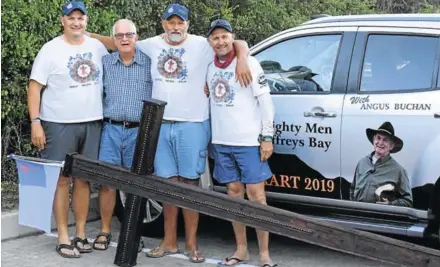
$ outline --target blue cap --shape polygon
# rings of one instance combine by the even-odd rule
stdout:
[[[69,1],[63,5],[63,10],[62,8],[63,13],[63,17],[64,16],[71,14],[74,10],[78,10],[82,12],[82,13],[86,15],[87,13],[86,7],[84,3],[79,1],[80,2],[74,1]]]
[[[230,23],[227,20],[223,19],[219,19],[215,20],[211,23],[210,28],[208,32],[208,38],[212,32],[216,29],[218,28],[222,28],[232,33],[232,27]]]
[[[168,19],[172,16],[177,16],[181,18],[182,20],[187,21],[189,18],[189,12],[187,8],[185,6],[177,4],[170,4],[166,9],[163,16],[163,19],[167,20]]]

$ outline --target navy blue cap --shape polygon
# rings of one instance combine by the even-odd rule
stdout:
[[[64,16],[71,14],[74,10],[78,10],[82,12],[82,13],[86,15],[87,13],[86,7],[84,3],[80,1],[69,1],[63,5],[63,10],[62,8],[63,13],[63,17]]]
[[[232,33],[232,27],[230,23],[227,20],[223,19],[219,19],[215,20],[211,23],[210,28],[208,32],[208,38],[212,32],[216,29],[218,28],[222,28]]]
[[[179,4],[170,4],[166,9],[162,18],[166,20],[173,16],[177,16],[181,18],[182,20],[187,21],[189,18],[189,13],[188,9],[184,6]]]

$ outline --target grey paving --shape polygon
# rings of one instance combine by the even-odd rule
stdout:
[[[108,250],[103,252],[99,251],[84,255],[79,259],[63,259],[55,251],[56,240],[55,236],[39,235],[13,240],[2,243],[1,260],[1,265],[5,267],[26,266],[45,266],[49,267],[62,266],[114,266],[113,262],[116,251],[116,245],[120,223],[114,218],[113,227],[113,242]],[[279,266],[306,267],[346,267],[361,266],[376,267],[389,265],[337,252],[290,239],[271,235],[271,250],[272,258]],[[141,252],[138,256],[138,266],[159,266],[163,267],[180,266],[194,266],[207,267],[216,266],[215,263],[226,256],[230,256],[234,249],[234,240],[230,223],[211,219],[207,220],[201,219],[199,235],[199,245],[208,259],[206,263],[200,264],[190,263],[186,257],[180,254],[157,259],[152,259],[145,257],[145,253]],[[251,260],[247,265],[241,265],[242,267],[249,266],[258,266],[258,252],[257,243],[254,231],[250,228],[248,237]],[[93,239],[99,231],[99,220],[88,224],[88,237]],[[153,248],[161,241],[157,238],[143,238],[147,250]],[[184,248],[184,235],[180,234],[179,242],[180,249]],[[74,236],[74,229],[70,227],[70,234]]]

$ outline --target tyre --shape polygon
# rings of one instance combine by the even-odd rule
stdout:
[[[145,207],[146,207],[145,217],[143,218],[143,222],[140,231],[142,236],[149,237],[163,237],[164,233],[163,218],[163,208],[161,203],[151,199],[147,199]],[[121,223],[123,222],[126,196],[124,192],[117,190],[116,202],[115,209],[115,215]]]

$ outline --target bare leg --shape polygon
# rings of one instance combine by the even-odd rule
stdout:
[[[71,181],[70,177],[60,176],[58,180],[57,186],[54,199],[53,207],[54,213],[56,220],[58,236],[58,240],[59,244],[70,244],[70,240],[68,232],[68,220],[69,198],[69,188]],[[70,255],[75,255],[73,254],[79,255],[79,253],[76,249],[73,251],[66,249],[61,249],[62,253]]]
[[[107,233],[111,233],[111,222],[113,215],[115,205],[116,197],[116,192],[113,188],[105,187],[101,187],[99,191],[100,214],[101,216],[101,232]],[[95,243],[95,247],[99,249],[105,249],[104,244]],[[105,242],[107,241],[105,237],[102,236],[97,239],[99,241]]]
[[[261,264],[268,264],[272,265],[273,264],[270,257],[269,252],[269,232],[260,230],[256,230],[258,239],[260,255],[260,260]],[[256,184],[246,184],[247,189],[247,193],[249,200],[257,202],[267,206],[266,197],[264,187],[264,182]]]
[[[249,260],[249,255],[248,251],[247,246],[246,225],[236,222],[232,223],[236,240],[236,244],[237,248],[236,251],[231,258],[236,258],[240,260]],[[244,185],[240,182],[236,181],[228,184],[227,187],[228,191],[228,195],[239,198],[244,198]],[[233,264],[237,263],[237,260],[230,259],[229,261],[223,260],[223,264]]]
[[[85,230],[85,226],[89,209],[90,195],[89,183],[86,181],[79,178],[74,178],[73,198],[72,198],[76,224],[76,236],[83,239],[86,237]],[[78,244],[79,248],[90,249],[91,247],[89,244],[82,247],[82,245]]]
[[[185,225],[186,247],[186,251],[194,251],[198,250],[197,241],[197,234],[199,218],[199,213],[195,211],[187,209],[182,209],[184,220]],[[195,179],[186,179],[180,176],[180,181],[191,185],[198,186],[199,182],[199,179],[193,180]],[[198,261],[204,260],[204,256],[200,253],[196,254],[198,255],[193,254],[188,256],[193,258],[193,260]]]
[[[161,242],[160,246],[165,248],[170,251],[173,252],[177,251],[178,248],[177,243],[177,229],[178,211],[178,207],[167,203],[163,203],[164,223],[164,240]],[[164,252],[160,249],[154,249],[148,253],[147,252],[147,256],[151,256],[155,257],[159,256]],[[177,182],[179,178],[173,177],[169,180]]]

